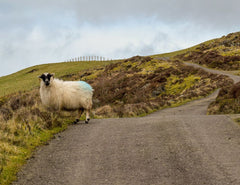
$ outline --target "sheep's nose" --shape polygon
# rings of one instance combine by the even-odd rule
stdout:
[[[45,84],[47,86],[51,85],[50,84],[49,81],[46,81]]]

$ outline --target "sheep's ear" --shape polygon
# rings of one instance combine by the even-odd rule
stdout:
[[[37,77],[41,79],[43,78],[43,74],[39,76]]]
[[[51,75],[54,79],[55,74],[56,73],[51,73]]]

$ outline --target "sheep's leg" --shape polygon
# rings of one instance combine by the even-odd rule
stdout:
[[[88,108],[86,111],[86,118],[85,122],[87,125],[90,120],[90,118],[89,114],[90,110]]]
[[[80,118],[84,110],[85,109],[82,108],[78,109],[79,118]],[[77,124],[79,121],[78,117],[74,122],[74,124]]]
[[[79,119],[76,119],[73,123],[73,124],[77,124],[79,121]]]

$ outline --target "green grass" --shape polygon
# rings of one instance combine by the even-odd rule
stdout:
[[[37,147],[40,145],[46,144],[48,140],[52,138],[55,134],[60,132],[66,129],[67,125],[66,123],[61,126],[62,127],[57,127],[51,130],[46,130],[42,131],[34,132],[34,134],[25,139],[26,141],[26,145],[29,147],[16,147],[18,151],[15,155],[13,154],[9,154],[11,155],[10,157],[6,157],[7,159],[2,158],[3,161],[4,159],[6,164],[1,170],[2,172],[0,176],[0,183],[1,185],[5,185],[9,184],[13,181],[16,180],[16,174],[29,157],[31,157],[32,153],[35,149]],[[10,146],[8,147],[12,147],[14,146]]]
[[[197,76],[191,75],[185,78],[181,81],[179,81],[179,77],[177,76],[172,76],[169,78],[168,79],[166,86],[166,94],[178,94],[191,87],[201,79],[202,78]]]
[[[117,61],[92,61],[88,62],[68,62],[56,63],[39,65],[27,68],[13,74],[6,76],[0,77],[0,97],[20,91],[26,91],[31,90],[39,86],[39,82],[38,77],[41,74],[45,72],[55,73],[56,78],[57,77],[64,76],[64,75],[77,73],[84,70],[89,69],[93,69],[93,68],[106,65]]]
[[[151,55],[151,57],[156,58],[162,58],[163,56],[163,58],[167,57],[165,58],[170,58],[170,59],[178,55],[186,53],[190,51],[194,51],[195,50],[202,44],[208,44],[215,41],[217,39],[211,39],[213,40],[209,40],[197,45],[184,49],[175,51],[173,52],[165,53],[153,55]]]
[[[184,62],[191,62],[207,66],[210,68],[215,69],[221,69],[225,71],[239,71],[235,73],[239,75],[240,57],[239,40],[240,32],[238,32],[219,38],[210,40],[194,46],[189,48],[169,53],[158,54],[156,55],[152,55],[152,57],[157,58],[169,59],[176,60]]]

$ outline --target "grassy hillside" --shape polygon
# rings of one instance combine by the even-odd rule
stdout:
[[[196,50],[199,46],[203,44],[206,45],[211,44],[209,43],[216,42],[214,41],[218,39],[211,39],[213,40],[209,40],[204,42],[200,44],[198,44],[189,48],[184,49],[175,51],[173,52],[159,54],[153,55],[150,57],[157,58],[162,58],[173,59],[177,56],[190,52]]]
[[[166,59],[177,60],[185,62],[190,62],[199,64],[203,66],[220,70],[224,70],[236,75],[240,75],[240,31],[235,33],[231,33],[227,35],[220,38],[214,39],[183,50],[177,51],[175,52],[162,54],[158,55],[154,55],[153,57]],[[240,112],[239,104],[240,100],[240,84],[232,85],[234,84],[230,83],[223,87],[218,96],[216,101],[212,102],[208,109],[208,114],[239,114]]]
[[[221,75],[216,75],[208,73],[202,70],[187,66],[181,62],[192,53],[199,51],[206,53],[214,49],[222,48],[221,44],[212,44],[215,43],[221,43],[219,39],[215,39],[193,47],[180,51],[147,57],[136,56],[123,61],[79,62],[72,62],[40,65],[31,67],[10,75],[6,76],[0,78],[0,184],[8,184],[15,179],[15,175],[21,166],[31,154],[35,147],[45,143],[56,133],[65,129],[68,125],[72,123],[76,116],[76,112],[49,112],[42,106],[39,95],[39,85],[38,76],[44,72],[54,72],[56,77],[66,80],[84,80],[91,84],[95,90],[94,93],[94,105],[91,117],[99,118],[112,117],[123,117],[142,116],[163,108],[177,106],[198,98],[206,96],[216,89],[222,87],[232,87],[233,81]],[[228,52],[227,56],[238,56],[238,49],[226,42],[224,47],[236,48]],[[224,95],[227,94],[224,90],[220,92]],[[236,38],[231,35],[226,38]],[[193,58],[189,57],[192,62]],[[85,119],[83,115],[81,119]]]
[[[206,66],[212,68],[231,71],[234,70],[239,70],[240,68],[240,32],[235,32],[237,33],[232,33],[217,39],[212,40],[198,45],[192,48],[187,49],[177,53],[177,55],[175,55],[175,59],[178,59],[184,61],[191,62]]]
[[[55,63],[39,65],[31,67],[25,69],[10,75],[2,77],[0,77],[0,97],[20,91],[28,91],[33,89],[39,86],[38,76],[43,73],[46,72],[54,72],[56,76],[60,77],[66,75],[73,74],[84,70],[106,65],[117,61],[92,61],[90,62],[69,62]]]

